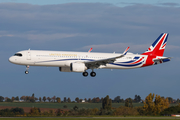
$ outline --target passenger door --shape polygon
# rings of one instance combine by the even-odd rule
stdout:
[[[27,60],[31,60],[31,53],[30,48],[27,52]]]

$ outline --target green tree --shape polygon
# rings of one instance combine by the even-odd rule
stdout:
[[[91,103],[92,101],[90,97],[88,100],[88,103]]]
[[[50,96],[49,98],[48,96],[47,99],[50,103],[51,99]]]
[[[114,98],[113,102],[115,103],[119,103],[120,101],[120,96],[118,96]]]
[[[125,102],[125,106],[128,107],[129,107],[129,99],[126,99]]]
[[[180,103],[179,97],[176,102],[176,103]]]
[[[13,102],[15,99],[13,96],[11,100]]]
[[[173,103],[173,98],[169,97],[167,97],[169,101],[169,103]]]
[[[67,102],[67,100],[65,96],[64,98],[64,102]]]
[[[46,97],[44,95],[43,99],[44,103],[46,101]]]
[[[0,96],[0,102],[3,102],[4,98],[5,97]]]
[[[139,95],[135,95],[134,101],[136,102],[140,102],[141,101],[141,97]]]
[[[78,97],[76,97],[75,100],[78,104],[80,101]]]
[[[53,96],[52,99],[54,103],[56,99],[56,96]]]
[[[69,97],[68,99],[68,103],[71,103],[71,99]]]
[[[12,102],[12,100],[10,98],[6,97],[5,100],[5,102]]]
[[[102,109],[111,110],[112,106],[112,100],[108,98],[110,97],[108,95],[103,99],[102,104]]]
[[[125,106],[128,107],[133,107],[132,103],[132,99],[131,98],[127,98],[125,101]]]
[[[84,99],[86,103],[87,101],[86,97],[85,99]]]
[[[19,97],[17,96],[16,95],[15,100],[19,101]]]
[[[26,97],[25,96],[21,96],[20,99],[21,100],[25,101],[26,99]]]
[[[35,96],[33,92],[32,97],[33,99]]]
[[[39,98],[39,102],[43,101],[42,100],[40,96]]]

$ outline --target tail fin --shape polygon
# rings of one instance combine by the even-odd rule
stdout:
[[[162,33],[155,41],[148,49],[145,53],[141,54],[144,55],[152,55],[159,56],[163,56],[164,51],[166,46],[168,35],[168,33]]]

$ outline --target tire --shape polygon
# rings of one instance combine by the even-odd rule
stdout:
[[[96,75],[96,73],[95,72],[91,72],[90,76],[91,74],[91,77],[95,77]]]
[[[83,72],[83,76],[86,77],[88,76],[88,72]]]

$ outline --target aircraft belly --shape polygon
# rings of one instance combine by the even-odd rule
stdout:
[[[64,66],[64,63],[66,62],[60,61],[43,61],[39,62],[34,62],[34,65],[31,66],[46,66],[59,67]]]

